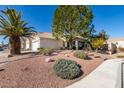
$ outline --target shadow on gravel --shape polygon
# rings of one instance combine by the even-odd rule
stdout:
[[[0,72],[6,70],[4,69],[0,69]]]

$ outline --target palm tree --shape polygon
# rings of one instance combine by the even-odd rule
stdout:
[[[13,55],[20,54],[21,50],[20,51],[21,47],[21,42],[20,38],[23,37],[31,37],[35,32],[33,27],[29,27],[27,22],[23,20],[22,20],[21,16],[22,18],[22,14],[21,12],[17,12],[15,9],[11,9],[7,8],[7,10],[3,11],[3,10],[1,11],[2,15],[0,15],[0,35],[4,35],[5,36],[4,39],[9,38],[10,48],[10,53]]]

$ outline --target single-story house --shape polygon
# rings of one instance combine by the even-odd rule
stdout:
[[[37,33],[37,34],[32,37],[34,38],[21,38],[21,49],[24,50],[38,51],[38,48],[46,48],[59,49],[65,47],[69,47],[69,43],[65,41],[66,40],[62,38],[61,40],[57,40],[53,37],[52,33],[46,32],[41,32]],[[84,46],[83,41],[81,37],[76,37],[73,42],[72,47],[75,49],[82,49]]]
[[[118,47],[116,48],[123,47],[124,49],[124,37],[122,38],[111,38],[107,40],[107,44],[112,45],[110,44],[114,44]]]
[[[30,50],[36,52],[34,51],[38,51],[38,48],[44,48],[59,49],[65,47],[69,47],[69,43],[65,41],[66,40],[62,38],[61,40],[57,40],[53,37],[52,33],[48,32],[41,32],[37,33],[37,34],[32,37],[34,38],[21,38],[21,49],[24,50]],[[108,44],[108,46],[109,50],[114,51],[112,50],[119,47],[123,47],[124,49],[124,38],[112,38],[108,39],[106,43]],[[84,45],[83,38],[82,38],[78,36],[74,39],[72,46],[74,49],[83,49],[84,47]]]
[[[111,38],[107,40],[107,42],[109,50],[111,50],[113,53],[113,51],[117,51],[117,48],[121,48],[119,47],[124,48],[124,38]]]
[[[57,49],[63,47],[63,41],[61,40],[56,40],[52,35],[52,33],[42,32],[40,32],[38,33],[31,38],[24,38],[26,37],[22,38],[21,39],[21,49],[24,50],[30,50],[36,52],[34,51],[38,51],[38,48],[48,48]]]

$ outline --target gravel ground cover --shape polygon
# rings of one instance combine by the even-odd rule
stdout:
[[[37,55],[27,58],[18,59],[14,60],[6,65],[5,69],[0,70],[0,87],[23,88],[42,88],[62,88],[72,84],[73,83],[85,77],[86,76],[100,65],[104,60],[103,56],[100,58],[93,58],[93,57],[89,60],[84,60],[76,58],[73,56],[73,52],[71,51],[64,51],[55,55],[49,56]],[[53,70],[53,64],[54,66],[55,62],[45,62],[46,57],[47,58],[50,58],[56,60],[60,58],[71,59],[77,61],[77,63],[81,65],[81,69],[83,70],[84,74],[80,77],[76,79],[72,80],[70,80],[62,79],[56,76]],[[67,55],[68,53],[68,57]]]

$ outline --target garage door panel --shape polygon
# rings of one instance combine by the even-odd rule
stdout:
[[[62,42],[57,40],[47,39],[41,39],[40,43],[40,47],[45,48],[58,48],[62,47]]]

